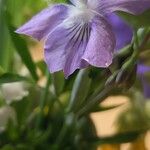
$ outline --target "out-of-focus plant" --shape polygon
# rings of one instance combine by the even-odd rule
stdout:
[[[2,97],[7,101],[5,102],[9,104],[14,100],[20,100],[24,97],[28,95],[28,91],[26,90],[25,89],[25,88],[22,82],[15,82],[13,83],[6,83],[2,85],[1,90]]]
[[[136,139],[149,129],[150,125],[149,109],[149,102],[144,102],[143,98],[138,97],[130,88],[135,87],[141,90],[141,81],[136,81],[137,72],[136,72],[139,59],[144,65],[143,58],[148,57],[144,55],[149,49],[149,42],[150,32],[149,28],[150,24],[149,20],[150,14],[149,10],[137,16],[127,14],[129,13],[117,12],[121,17],[128,21],[134,31],[132,41],[130,41],[132,34],[130,34],[129,40],[122,45],[117,45],[116,49],[122,49],[115,52],[114,60],[111,66],[107,68],[99,68],[91,67],[76,71],[66,80],[62,72],[57,72],[53,74],[50,74],[43,60],[36,62],[33,61],[30,48],[37,44],[35,41],[20,36],[14,32],[16,28],[33,16],[38,11],[47,6],[47,2],[49,3],[68,2],[63,0],[48,1],[40,0],[35,1],[33,0],[14,0],[0,0],[0,34],[4,36],[0,36],[0,88],[1,92],[0,103],[0,149],[5,150],[45,150],[49,149],[56,150],[75,150],[86,149],[93,150],[104,144],[113,144],[115,145],[132,141]],[[107,96],[121,94],[130,95],[132,92],[131,105],[119,123],[119,132],[115,135],[108,137],[97,137],[96,130],[94,124],[90,117],[91,112],[95,112],[106,111],[110,109],[114,109],[120,106],[102,107],[100,104]],[[26,68],[29,74],[22,74],[21,72],[22,68]],[[44,79],[42,87],[38,82]],[[20,57],[21,61],[16,60],[16,55]],[[144,122],[142,127],[140,123],[141,119]],[[145,108],[145,112],[141,111]],[[128,128],[124,127],[126,124]],[[125,122],[129,120],[130,122]]]

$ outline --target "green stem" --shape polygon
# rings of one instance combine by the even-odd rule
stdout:
[[[68,113],[66,116],[64,123],[60,132],[56,141],[57,148],[58,150],[62,148],[62,143],[65,138],[65,137],[72,127],[73,126],[76,119],[76,116],[72,113]]]
[[[134,33],[134,49],[133,53],[131,57],[131,60],[133,63],[136,62],[136,61],[138,57],[140,52],[140,48],[137,34],[137,30],[135,30]]]
[[[127,62],[124,63],[121,69],[122,70],[127,70],[133,68],[136,63],[137,63],[137,59],[139,55],[140,51],[138,39],[137,34],[137,30],[134,31],[133,46],[133,52],[131,56],[127,61]]]
[[[58,148],[58,150],[67,132],[68,128],[68,126],[64,123],[61,130],[57,140],[56,143],[56,144]]]
[[[43,110],[45,106],[49,91],[50,81],[51,83],[51,77],[48,71],[47,72],[47,79],[46,86],[41,96],[39,107],[40,107],[40,111],[39,115],[37,119],[37,124],[36,125],[38,129],[41,125],[43,118]]]
[[[92,108],[96,105],[97,105],[105,99],[109,94],[114,87],[115,86],[108,86],[104,88],[96,97],[91,100],[88,100],[88,102],[82,109],[78,111],[77,116],[78,117],[79,117],[89,112],[91,109]]]

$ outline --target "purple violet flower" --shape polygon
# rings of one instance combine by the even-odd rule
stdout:
[[[146,65],[139,64],[138,66],[137,73],[139,77],[142,82],[143,87],[143,91],[145,98],[150,98],[150,82],[148,81],[147,80],[145,76],[146,73],[150,73],[150,66],[146,66]]]
[[[116,11],[122,11],[137,15],[141,13],[150,7],[150,0],[70,0],[73,5],[60,4],[49,7],[38,14],[34,17],[28,22],[16,31],[18,33],[28,35],[38,40],[45,39],[45,60],[51,73],[62,70],[64,71],[66,78],[76,70],[76,69],[86,68],[89,64],[98,67],[108,67],[112,62],[113,57],[113,53],[116,44],[115,40],[115,36],[113,32],[109,23],[106,18],[106,15],[110,14]]]
[[[133,34],[133,29],[120,17],[114,13],[110,13],[112,14],[107,15],[107,18],[112,27],[112,29],[115,35],[116,41],[116,45],[115,50],[118,50],[122,48],[131,43],[132,38]]]

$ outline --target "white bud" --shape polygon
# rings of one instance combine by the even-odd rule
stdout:
[[[25,89],[23,82],[14,82],[12,83],[6,83],[1,86],[1,92],[2,96],[6,101],[7,104],[9,104],[13,101],[16,101],[21,100],[21,99],[29,94],[30,93],[26,90]]]

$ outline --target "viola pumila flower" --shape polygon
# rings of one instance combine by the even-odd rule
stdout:
[[[117,11],[122,11],[136,15],[141,13],[149,8],[150,8],[150,0],[70,0],[73,5],[61,4],[57,4],[49,7],[45,9],[34,17],[28,22],[17,30],[16,33],[28,35],[38,40],[44,39],[45,43],[44,50],[45,60],[51,73],[63,70],[66,77],[70,75],[77,69],[81,69],[89,66],[90,65],[97,67],[101,67],[105,68],[109,66],[112,62],[113,56],[113,52],[116,45],[116,41],[115,36],[109,23],[106,18],[107,15]]]

